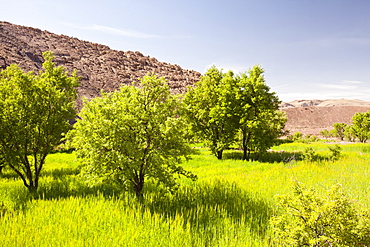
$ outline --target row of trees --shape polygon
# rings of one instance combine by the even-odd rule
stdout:
[[[244,159],[249,158],[251,152],[259,153],[267,150],[273,143],[274,139],[281,135],[286,119],[278,110],[279,100],[265,83],[262,67],[256,66],[246,73],[235,75],[232,71],[225,73],[215,67],[210,68],[197,84],[184,96],[172,95],[165,79],[154,75],[146,76],[136,84],[123,86],[117,91],[110,93],[104,93],[90,101],[86,101],[79,115],[81,119],[76,123],[72,131],[68,121],[75,116],[74,103],[79,79],[75,72],[69,77],[63,67],[55,67],[52,61],[53,57],[52,53],[44,53],[44,70],[38,74],[25,72],[13,65],[0,72],[0,156],[4,157],[5,163],[19,175],[28,189],[33,192],[37,189],[39,177],[46,157],[60,142],[65,136],[69,146],[75,148],[78,156],[82,161],[83,171],[91,184],[106,180],[119,182],[126,188],[130,188],[141,198],[145,180],[154,180],[169,190],[176,186],[174,174],[180,174],[195,180],[195,175],[184,170],[180,165],[183,160],[189,158],[193,151],[189,146],[189,140],[194,138],[205,142],[220,160],[223,150],[240,141],[244,152]]]
[[[335,123],[332,130],[328,131],[328,130],[321,131],[321,134],[325,137],[336,137],[343,141],[343,140],[347,140],[353,142],[357,140],[364,143],[370,139],[370,111],[363,113],[360,112],[355,114],[352,118],[352,123],[348,125],[349,124],[343,123]]]

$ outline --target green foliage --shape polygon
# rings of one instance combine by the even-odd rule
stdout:
[[[337,144],[334,144],[336,145],[328,146],[328,147],[330,151],[330,153],[329,160],[330,160],[334,161],[339,160],[341,153],[342,148]]]
[[[358,210],[355,206],[343,193],[340,185],[336,185],[328,192],[327,196],[319,196],[314,189],[308,189],[296,181],[294,187],[294,195],[279,196],[279,204],[284,210],[284,214],[272,218],[271,222],[275,233],[274,242],[281,245],[290,246],[368,246],[370,242],[369,228],[370,220],[369,214],[364,214]]]
[[[320,131],[320,133],[324,138],[328,138],[332,137],[332,133],[330,132],[326,129],[322,130],[324,131]]]
[[[343,141],[345,137],[345,130],[347,126],[347,124],[343,123],[336,123],[332,126],[335,128],[331,131],[333,131],[332,136],[335,137],[336,137]]]
[[[39,176],[43,166],[46,156],[59,144],[62,137],[70,128],[68,120],[75,117],[74,103],[77,94],[75,89],[78,85],[79,78],[76,76],[76,72],[69,76],[63,67],[55,67],[53,61],[53,56],[51,52],[43,53],[45,61],[43,64],[43,69],[38,75],[32,72],[26,73],[21,70],[18,66],[12,65],[0,72],[0,156],[3,156],[6,164],[17,173],[22,180],[25,186],[31,191],[35,191],[38,186]]]
[[[144,182],[148,179],[153,179],[170,190],[176,188],[176,182],[173,174],[180,174],[195,179],[194,175],[184,170],[179,164],[183,161],[183,157],[188,158],[193,151],[186,141],[187,127],[181,116],[182,106],[178,98],[170,93],[166,80],[153,75],[143,77],[140,81],[139,87],[131,86],[122,86],[120,90],[112,93],[102,93],[102,97],[98,97],[86,103],[80,113],[81,119],[75,125],[75,129],[70,132],[68,137],[75,148],[84,168],[83,172],[92,185],[101,181],[115,181],[121,184],[124,188],[133,190],[137,196],[141,198]]]
[[[300,142],[305,143],[314,142],[318,141],[318,139],[316,135],[308,135],[310,134],[304,135],[300,132],[296,132],[286,138],[289,140],[295,142]]]
[[[334,137],[338,137],[341,141],[342,140],[346,139],[348,141],[353,142],[357,140],[364,143],[368,141],[370,138],[370,111],[368,112],[362,113],[360,112],[355,114],[352,118],[352,124],[348,125],[344,123],[336,123],[332,126],[335,128],[330,131],[330,135]]]
[[[353,129],[351,125],[347,125],[344,132],[345,138],[346,140],[351,142],[355,142],[356,137],[355,137]]]
[[[357,113],[353,116],[352,121],[352,127],[351,131],[354,137],[358,139],[359,141],[364,143],[365,142],[369,139],[370,139],[370,110],[369,112],[361,113]]]
[[[341,153],[342,148],[337,144],[333,145],[331,145],[327,146],[330,152],[329,157],[323,157],[323,156],[318,154],[313,148],[314,147],[306,147],[303,152],[302,154],[302,158],[304,161],[311,162],[315,162],[325,160],[332,161],[336,161],[340,159]]]
[[[303,155],[303,160],[310,162],[314,162],[318,160],[319,156],[318,155],[312,147],[308,147],[304,150]]]
[[[273,92],[269,92],[270,88],[265,83],[263,74],[264,70],[259,66],[254,66],[248,73],[244,73],[239,76],[235,76],[233,72],[224,73],[213,66],[207,72],[196,85],[196,88],[190,88],[184,100],[187,108],[185,112],[193,133],[208,145],[213,153],[220,159],[222,158],[222,152],[228,147],[235,142],[238,132],[241,136],[239,140],[244,151],[243,159],[248,159],[251,152],[261,153],[264,152],[274,145],[274,140],[283,134],[283,129],[286,121],[286,117],[283,112],[279,112],[279,101],[277,96]]]
[[[296,132],[292,134],[293,135],[288,136],[288,140],[290,140],[294,142],[301,141],[303,138],[303,134],[300,132]]]
[[[305,137],[305,141],[308,142],[314,142],[318,141],[318,137],[315,135],[306,135]]]
[[[279,111],[279,107],[280,101],[274,92],[270,92],[270,88],[266,85],[263,73],[265,72],[261,67],[256,65],[246,73],[241,74],[241,76],[237,78],[238,83],[235,92],[236,115],[238,116],[238,127],[241,133],[241,142],[243,150],[243,160],[249,159],[250,152],[262,153],[264,152],[274,145],[274,140],[283,135],[283,130],[287,120],[285,114]]]
[[[185,115],[188,120],[192,132],[202,141],[209,146],[214,155],[220,159],[222,159],[223,150],[230,146],[235,140],[235,138],[237,127],[233,103],[233,91],[235,88],[235,80],[232,72],[224,73],[216,68],[215,66],[212,66],[201,79],[198,83],[197,81],[195,88],[190,88],[185,97],[184,100],[186,107]]]

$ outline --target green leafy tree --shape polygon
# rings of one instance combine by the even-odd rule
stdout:
[[[254,66],[248,73],[244,73],[239,76],[235,76],[233,72],[224,73],[213,66],[207,72],[196,85],[196,87],[189,90],[184,100],[187,107],[186,115],[192,130],[200,139],[210,146],[213,153],[221,160],[223,150],[228,147],[236,141],[239,130],[241,134],[241,145],[244,151],[244,159],[248,159],[251,152],[261,153],[265,151],[273,145],[276,138],[283,134],[283,130],[286,120],[284,113],[278,111],[279,105],[279,101],[275,93],[269,91],[270,89],[265,83],[263,75],[264,71],[260,66]]]
[[[244,73],[237,79],[237,87],[235,91],[235,99],[234,101],[235,107],[234,111],[237,117],[238,123],[238,127],[241,132],[241,142],[243,150],[243,160],[249,159],[251,152],[260,153],[264,152],[274,145],[274,140],[284,134],[283,130],[287,120],[285,114],[279,110],[280,101],[274,92],[270,92],[270,88],[266,84],[263,75],[264,71],[261,67],[256,65],[248,71],[248,74]]]
[[[102,93],[102,97],[98,97],[85,104],[80,114],[81,119],[75,124],[75,128],[68,134],[69,143],[76,148],[77,155],[81,160],[83,167],[83,172],[91,184],[98,183],[102,181],[115,181],[121,184],[126,189],[133,190],[138,198],[142,198],[145,181],[149,179],[155,180],[170,190],[176,188],[175,174],[180,174],[195,179],[194,175],[186,171],[179,165],[182,161],[183,157],[188,158],[193,151],[186,142],[187,128],[186,123],[181,116],[182,106],[178,97],[171,94],[165,79],[154,75],[142,77],[138,86],[122,86],[119,91],[108,93]]]
[[[334,129],[332,131],[332,136],[336,137],[343,141],[345,137],[345,130],[347,126],[347,124],[343,123],[336,123],[333,125]]]
[[[77,95],[75,89],[79,84],[79,79],[76,75],[76,71],[70,77],[63,67],[55,67],[53,61],[53,56],[51,52],[43,53],[45,61],[43,64],[43,70],[36,74],[32,72],[26,73],[21,70],[18,66],[12,65],[0,72],[0,145],[1,155],[6,165],[16,172],[23,182],[26,187],[32,192],[37,190],[39,183],[39,177],[45,161],[46,156],[59,144],[62,137],[70,128],[68,120],[75,117],[74,103]]]
[[[332,133],[330,132],[326,129],[325,129],[321,131],[320,130],[320,134],[325,138],[328,138],[332,137]]]
[[[235,80],[232,72],[224,73],[213,65],[195,86],[194,88],[190,88],[184,99],[186,106],[186,110],[185,112],[192,131],[199,139],[209,146],[211,150],[218,159],[222,159],[222,155],[225,148],[229,147],[234,142],[237,131],[237,121],[234,110],[235,95],[234,91],[236,87]]]
[[[354,135],[354,131],[353,130],[352,125],[347,125],[344,132],[345,138],[346,140],[351,142],[355,142],[355,138],[356,139]]]
[[[353,116],[352,121],[352,127],[351,131],[354,137],[358,139],[359,141],[365,143],[369,138],[370,140],[370,110],[369,112],[361,113],[357,113]]]

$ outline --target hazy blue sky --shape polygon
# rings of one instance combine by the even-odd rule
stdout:
[[[216,0],[115,0],[61,0],[0,0],[1,11],[0,20],[76,37],[80,39],[107,45],[113,49],[138,51],[162,61],[177,64],[184,68],[196,70],[202,73],[213,64],[220,68],[231,69],[237,72],[246,71],[255,64],[260,64],[265,70],[266,82],[278,95],[281,100],[288,101],[299,99],[336,99],[341,98],[370,100],[370,0],[227,0],[222,1]]]

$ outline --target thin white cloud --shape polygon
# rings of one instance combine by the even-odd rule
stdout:
[[[344,80],[340,83],[353,84],[362,84],[365,82],[359,81],[354,81],[348,80]]]
[[[367,101],[370,101],[370,99],[368,96],[368,92],[353,91],[343,92],[340,93],[332,91],[333,92],[327,91],[319,91],[314,93],[310,92],[287,93],[277,93],[279,99],[285,102],[290,102],[296,100],[312,100],[317,99],[321,100],[334,99],[355,99]]]
[[[122,29],[118,29],[104,26],[100,25],[93,25],[88,28],[88,29],[95,30],[102,32],[108,33],[110,34],[123,36],[135,38],[160,38],[160,36],[149,34],[144,33],[131,30]]]
[[[277,89],[286,88],[290,86],[289,84],[280,84],[282,85],[277,85],[272,88]]]
[[[346,85],[326,85],[326,88],[321,85],[315,86],[314,85],[309,88],[310,89],[302,88],[300,92],[294,92],[290,91],[285,88],[277,88],[276,92],[281,101],[290,102],[296,100],[310,100],[317,99],[321,100],[332,99],[355,99],[367,101],[370,101],[370,88],[366,87],[360,87],[352,86],[350,90]],[[345,86],[341,88],[340,86]]]
[[[64,25],[78,29],[90,30],[115,35],[128,37],[135,38],[140,38],[144,39],[153,38],[161,38],[161,36],[150,34],[135,31],[126,29],[119,29],[105,26],[101,25],[96,25],[84,26],[71,23],[61,23]]]
[[[353,85],[345,85],[329,84],[321,84],[320,87],[325,88],[331,89],[344,90],[353,90],[358,88],[357,86]]]

